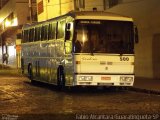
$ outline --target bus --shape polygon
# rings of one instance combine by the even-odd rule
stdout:
[[[134,47],[135,43],[138,43],[138,36],[137,29],[134,24],[132,18],[113,13],[108,12],[92,11],[73,11],[64,15],[44,21],[31,24],[24,25],[22,29],[22,42],[21,46],[22,50],[21,61],[22,72],[29,77],[31,81],[38,81],[51,84],[56,85],[60,87],[71,86],[119,86],[126,87],[133,86],[134,82],[134,68],[135,60]]]

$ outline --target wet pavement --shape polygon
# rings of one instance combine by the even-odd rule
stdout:
[[[19,74],[14,74],[17,72],[13,70],[7,74],[3,74],[0,71],[0,119],[5,120],[8,118],[10,118],[6,120],[14,119],[23,120],[45,120],[49,119],[53,120],[68,119],[68,120],[75,119],[113,119],[111,118],[117,119],[121,117],[126,117],[126,115],[132,115],[133,118],[140,117],[147,115],[149,119],[160,119],[160,95],[154,95],[129,91],[118,91],[107,89],[85,88],[78,88],[74,89],[65,91],[60,91],[55,88],[57,87],[37,83],[33,85],[27,78]]]
[[[138,89],[143,90],[147,90],[145,91],[152,92],[159,93],[160,96],[160,79],[147,78],[143,78],[137,77],[136,76],[134,86],[133,87],[138,90]]]

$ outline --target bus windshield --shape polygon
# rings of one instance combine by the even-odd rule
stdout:
[[[81,20],[77,20],[76,22],[75,33],[74,46],[74,50],[72,50],[76,53],[106,53],[125,54],[133,54],[134,46],[134,37],[133,24],[132,22],[124,21],[109,21],[111,20],[106,21],[102,20],[102,21]]]

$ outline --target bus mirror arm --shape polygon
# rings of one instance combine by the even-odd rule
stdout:
[[[136,25],[135,27],[135,43],[138,43],[139,41],[138,29]]]

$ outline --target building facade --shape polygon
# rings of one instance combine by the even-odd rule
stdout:
[[[15,45],[19,45],[20,39],[21,29],[23,24],[30,23],[36,21],[36,17],[34,16],[38,16],[36,14],[35,8],[36,10],[36,2],[35,0],[30,0],[30,2],[27,0],[0,0],[0,44],[0,64],[7,64],[14,67],[18,67],[20,63],[17,64],[17,58],[18,60],[20,59],[16,56],[18,55],[20,58],[20,47]],[[35,6],[35,7],[31,7],[34,6]]]
[[[70,11],[76,10],[77,11],[93,11],[91,10],[104,11],[106,9],[107,9],[108,4],[108,0],[37,0],[37,6],[38,10],[37,8],[38,14],[38,21],[42,21],[59,16],[60,15],[62,15],[69,12]]]
[[[136,44],[135,49],[136,57],[135,70],[136,76],[151,78],[160,79],[160,55],[159,51],[160,45],[160,17],[157,16],[160,16],[160,1],[158,0],[120,0],[122,1],[118,1],[117,4],[116,4],[106,11],[118,13],[124,15],[125,15],[133,17],[138,28],[139,34],[139,44]]]

